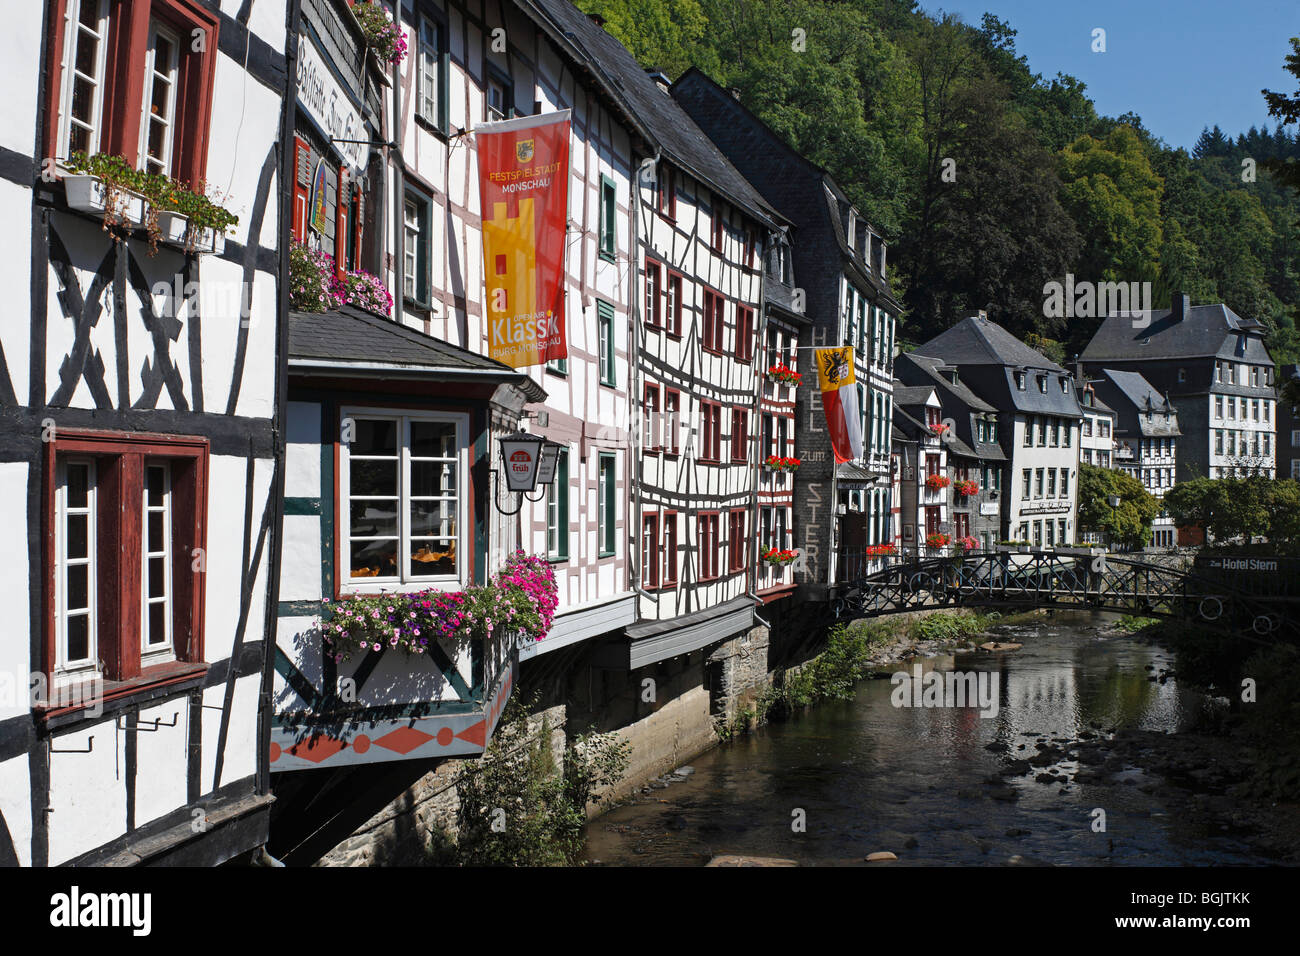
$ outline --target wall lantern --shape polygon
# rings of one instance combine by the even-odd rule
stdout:
[[[498,439],[507,492],[522,495],[513,511],[503,506],[499,500],[494,502],[498,510],[505,514],[517,514],[522,507],[524,497],[531,501],[541,500],[541,495],[530,497],[539,485],[546,486],[552,484],[555,478],[559,451],[561,446],[540,436],[522,432],[516,432]]]
[[[541,437],[522,432],[517,432],[500,438],[499,442],[508,491],[527,493],[534,491],[536,487],[538,468],[545,439]]]
[[[1120,497],[1115,495],[1110,495],[1107,499],[1108,504],[1113,508],[1119,507],[1121,501]]]

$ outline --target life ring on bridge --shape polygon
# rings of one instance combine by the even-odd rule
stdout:
[[[1211,621],[1216,620],[1222,615],[1223,609],[1223,602],[1218,598],[1213,596],[1209,596],[1202,599],[1198,608],[1198,612],[1203,619]],[[1214,613],[1212,614],[1207,611],[1207,606],[1213,601]]]
[[[909,585],[913,593],[921,591],[934,591],[934,581],[932,576],[927,572],[922,571],[914,574],[909,580]]]
[[[1270,633],[1275,630],[1280,624],[1280,620],[1274,615],[1268,614],[1256,615],[1252,627],[1255,633],[1262,635]]]

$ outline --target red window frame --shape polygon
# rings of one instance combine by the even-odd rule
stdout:
[[[665,317],[666,321],[665,327],[668,334],[679,339],[682,333],[683,299],[684,282],[682,274],[668,269],[668,299]]]
[[[667,439],[662,446],[665,453],[676,457],[680,452],[679,440],[680,420],[680,390],[665,388],[664,397],[664,427],[667,434]]]
[[[220,20],[217,15],[194,0],[115,0],[110,9],[104,76],[103,107],[97,152],[119,155],[135,166],[139,166],[139,139],[146,80],[139,65],[145,62],[152,18],[161,21],[180,35],[178,76],[171,178],[192,187],[205,180]],[[49,80],[47,86],[45,144],[46,156],[57,156],[64,46],[64,21],[68,0],[50,0],[47,9]],[[194,50],[194,30],[207,34],[200,50]]]
[[[746,534],[746,509],[732,509],[729,515],[729,534],[728,538],[729,556],[729,572],[734,573],[745,571],[747,564],[748,541]]]
[[[663,562],[662,574],[660,578],[662,587],[668,588],[675,587],[678,581],[677,566],[677,538],[678,512],[671,510],[663,510],[662,515],[662,540]]]
[[[663,447],[662,434],[662,420],[660,406],[660,385],[647,383],[645,387],[643,405],[643,416],[642,421],[643,427],[642,442],[644,451],[652,454],[660,451]]]
[[[52,678],[57,668],[56,567],[57,544],[56,477],[58,460],[72,455],[96,460],[96,604],[97,652],[104,665],[104,701],[189,677],[206,668],[204,652],[205,573],[194,568],[195,549],[205,555],[209,444],[203,437],[59,429],[56,440],[46,443],[44,456],[42,538],[45,579],[43,599],[42,672]],[[176,660],[141,667],[143,509],[145,460],[167,459],[171,466],[172,632]],[[76,706],[46,712],[75,710]]]
[[[748,410],[744,408],[732,408],[731,461],[742,463],[748,461],[749,436],[748,431]]]
[[[700,461],[708,463],[719,463],[721,451],[721,415],[722,405],[702,399],[700,406],[702,419]]]
[[[715,579],[719,576],[718,557],[718,550],[721,544],[719,536],[719,511],[697,513],[697,526],[699,546],[699,581],[707,581]]]
[[[647,259],[645,281],[645,321],[647,325],[660,329],[663,325],[662,284],[662,268],[659,262]]]
[[[940,472],[940,456],[936,454],[926,454],[926,477],[938,475]]]
[[[642,543],[642,587],[651,589],[659,587],[659,514],[652,513],[643,516]]]
[[[719,197],[714,195],[711,211],[711,247],[718,254],[723,254],[725,231],[725,216],[726,210],[725,206]]]
[[[661,163],[659,172],[656,192],[657,206],[659,213],[671,221],[676,221],[676,188],[674,170],[665,163]]]
[[[751,363],[755,353],[753,309],[737,303],[736,310],[736,331],[735,354],[737,360],[746,364]]]
[[[295,173],[293,187],[292,234],[294,239],[300,242],[305,241],[308,227],[311,182],[313,173],[311,162],[311,147],[303,138],[295,136]]]
[[[706,287],[703,292],[703,336],[702,345],[705,350],[717,354],[723,354],[724,348],[725,298],[718,293]]]
[[[963,512],[954,513],[955,535],[956,538],[965,538],[970,536],[969,531],[970,514]]]

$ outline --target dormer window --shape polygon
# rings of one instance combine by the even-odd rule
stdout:
[[[1040,393],[1045,395],[1047,392],[1047,377],[1044,373],[1037,376],[1037,380]]]
[[[1015,373],[1016,382],[1018,390],[1024,391],[1026,388],[1026,373],[1022,371],[1019,371]]]
[[[1186,381],[1186,368],[1178,368],[1177,379],[1180,384]]]
[[[1069,385],[1069,381],[1068,377],[1062,377],[1060,381],[1061,388],[1062,394],[1068,394]]]

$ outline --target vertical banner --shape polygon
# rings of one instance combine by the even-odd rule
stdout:
[[[483,124],[475,129],[479,169],[486,312],[490,357],[517,369],[568,357],[565,329],[565,261],[569,164],[570,110]]]
[[[817,349],[815,355],[822,400],[836,463],[842,463],[861,458],[863,441],[860,411],[858,405],[854,364],[854,351],[852,347]]]

